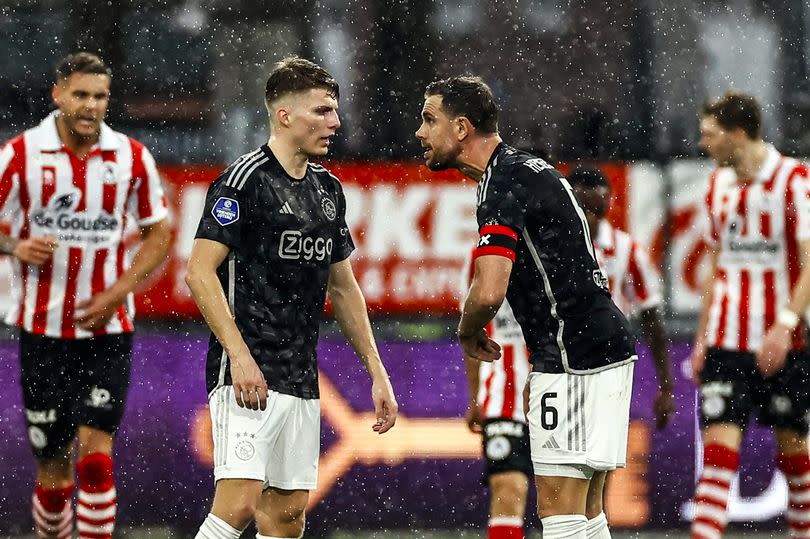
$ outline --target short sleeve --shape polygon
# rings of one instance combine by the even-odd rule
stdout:
[[[206,197],[205,204],[195,238],[212,240],[234,248],[242,247],[245,240],[243,232],[249,224],[252,208],[253,182],[249,181],[240,184],[240,188],[226,184],[230,172],[230,168],[224,172],[210,185]]]
[[[479,184],[478,195],[477,220],[479,228],[479,241],[474,254],[474,258],[486,255],[495,255],[507,257],[514,261],[518,238],[525,225],[525,217],[528,203],[526,199],[522,176],[519,169],[510,174],[508,170],[503,173],[499,171],[484,176]]]
[[[493,225],[505,226],[513,230],[518,235],[523,231],[526,212],[527,202],[524,198],[523,179],[518,168],[513,174],[503,173],[499,171],[495,172],[489,177],[485,176],[479,185],[477,216],[479,229],[484,226]]]
[[[631,247],[629,263],[627,269],[627,282],[630,294],[634,304],[638,310],[645,310],[659,305],[662,301],[660,286],[660,277],[653,267],[646,252],[634,241]]]
[[[135,200],[133,206],[133,212],[138,226],[146,226],[165,219],[168,215],[168,206],[166,196],[154,158],[148,150],[141,145],[134,146],[133,157],[133,179],[136,183]]]
[[[12,144],[9,143],[4,146],[0,152],[0,218],[4,218],[9,219],[19,212],[20,207],[19,200],[19,192],[20,172],[17,166],[19,160],[19,156],[15,155],[15,150]]]
[[[334,244],[331,256],[331,263],[336,263],[347,259],[355,249],[351,234],[345,218],[346,214],[346,199],[342,187],[338,181],[336,181],[337,189],[337,197],[338,215],[336,221],[336,228],[334,236]]]
[[[801,165],[794,173],[791,179],[790,188],[792,191],[792,197],[795,208],[796,223],[795,236],[798,241],[804,241],[810,239],[810,178],[808,178],[808,170],[805,165]]]

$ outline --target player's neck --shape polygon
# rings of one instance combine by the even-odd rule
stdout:
[[[745,180],[752,180],[756,178],[763,166],[768,155],[768,144],[761,140],[756,140],[745,144],[738,149],[736,159],[733,167],[738,179]]]
[[[302,179],[306,175],[309,156],[300,151],[300,148],[283,140],[279,137],[271,136],[268,142],[268,145],[276,158],[289,176],[295,179]]]
[[[497,133],[486,136],[476,137],[468,141],[457,160],[457,168],[461,173],[477,182],[480,181],[492,155],[497,147],[502,141],[501,137]]]
[[[595,226],[589,226],[589,231],[592,242],[596,242],[599,235],[599,230],[604,219],[603,217],[596,222]]]
[[[65,125],[64,120],[59,114],[56,118],[57,131],[61,142],[66,147],[79,158],[84,158],[90,151],[94,145],[98,143],[100,135],[98,131],[94,136],[88,137],[79,136]]]

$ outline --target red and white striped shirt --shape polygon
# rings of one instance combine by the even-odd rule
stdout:
[[[523,407],[523,392],[531,367],[529,361],[529,353],[523,338],[522,330],[516,320],[508,302],[504,301],[494,318],[487,328],[491,338],[501,346],[501,359],[493,362],[481,362],[479,370],[479,383],[478,402],[485,418],[506,418],[525,422]]]
[[[55,236],[59,244],[50,260],[41,266],[28,265],[14,259],[14,280],[12,306],[6,321],[34,334],[69,339],[133,331],[133,308],[132,294],[106,326],[91,333],[74,325],[75,305],[111,286],[129,264],[122,238],[130,215],[137,226],[145,226],[164,219],[168,216],[167,204],[154,159],[142,144],[102,124],[98,143],[84,159],[79,159],[62,144],[57,131],[55,111],[38,125],[8,142],[0,152],[0,214],[11,222],[11,236],[23,239],[34,236]]]
[[[626,232],[617,229],[604,219],[600,222],[594,243],[597,259],[601,268],[608,278],[612,299],[626,316],[660,305],[662,298],[660,290],[660,277],[654,269],[644,249]]]
[[[486,329],[491,338],[501,346],[502,358],[497,361],[480,363],[479,372],[479,388],[477,398],[482,414],[485,418],[506,418],[525,423],[525,416],[523,410],[523,390],[530,371],[529,355],[520,326],[516,320],[508,302],[504,301],[496,315]],[[471,257],[467,261],[468,269],[464,272],[465,276],[462,296],[466,295],[466,291],[474,273],[474,266]]]
[[[766,331],[773,325],[779,309],[786,307],[800,273],[800,242],[810,239],[810,184],[807,166],[791,158],[784,157],[771,147],[766,160],[756,178],[750,181],[738,181],[733,169],[721,168],[712,174],[706,200],[710,221],[708,242],[720,249],[707,328],[707,346],[730,350],[755,352],[760,348]],[[803,337],[799,326],[794,333],[794,348],[802,348]]]

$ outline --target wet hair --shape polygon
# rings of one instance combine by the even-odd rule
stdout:
[[[322,67],[310,61],[296,56],[292,56],[279,61],[275,66],[267,80],[265,90],[265,102],[269,104],[278,98],[289,93],[320,88],[326,89],[330,95],[336,99],[339,99],[339,86],[336,80]]]
[[[749,138],[755,140],[761,138],[761,108],[759,102],[754,96],[735,91],[730,89],[720,97],[704,104],[702,111],[704,116],[712,116],[722,128],[727,129],[742,128]]]
[[[103,61],[100,57],[95,54],[87,52],[79,52],[68,55],[60,61],[55,70],[56,79],[57,83],[65,80],[75,73],[98,74],[106,75],[110,77],[113,76],[111,70]]]
[[[610,190],[610,184],[602,172],[598,168],[587,166],[579,166],[566,175],[568,182],[574,187],[579,186],[583,188],[594,189],[602,187]]]
[[[425,97],[437,95],[442,97],[442,108],[453,118],[462,116],[467,118],[478,131],[488,134],[498,132],[498,114],[499,110],[491,90],[487,84],[480,77],[458,76],[432,82],[426,88]]]

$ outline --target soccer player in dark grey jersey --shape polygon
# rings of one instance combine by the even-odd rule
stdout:
[[[212,332],[207,360],[207,386],[213,426],[216,490],[212,510],[198,532],[197,538],[236,539],[251,521],[256,520],[259,538],[302,536],[308,493],[316,486],[320,431],[316,347],[321,316],[328,292],[339,325],[372,377],[372,397],[377,419],[372,429],[382,434],[394,426],[398,406],[371,332],[365,302],[348,259],[354,248],[345,219],[346,203],[339,180],[322,167],[308,162],[311,157],[325,155],[340,123],[337,115],[338,84],[323,68],[301,58],[288,58],[277,64],[266,84],[266,104],[270,119],[270,142],[234,162],[210,186],[188,268],[187,282]]]
[[[485,361],[498,360],[501,348],[484,331],[505,298],[509,301],[529,348],[533,370],[529,378],[528,418],[539,513],[545,539],[568,537],[610,538],[601,504],[589,503],[601,499],[606,472],[625,465],[633,364],[636,359],[633,338],[627,321],[611,299],[606,280],[596,261],[586,219],[564,177],[544,160],[504,145],[497,131],[497,107],[489,87],[478,77],[457,77],[431,83],[426,90],[421,125],[416,135],[425,149],[426,165],[432,170],[455,168],[478,183],[477,214],[480,236],[475,255],[475,272],[457,332],[465,357]],[[591,514],[593,506],[601,508],[599,514]]]

